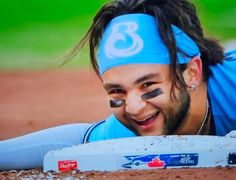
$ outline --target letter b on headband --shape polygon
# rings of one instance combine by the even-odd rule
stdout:
[[[158,32],[158,25],[154,17],[146,14],[126,14],[114,18],[107,26],[103,35],[100,43],[98,49],[98,62],[99,72],[101,76],[105,71],[114,67],[131,64],[170,64],[170,59],[169,52]],[[172,25],[172,29],[176,40],[176,46],[184,52],[188,56],[186,56],[179,52],[177,53],[178,63],[181,64],[186,63],[190,61],[192,57],[200,55],[199,49],[194,41],[181,30],[177,26]]]
[[[143,42],[141,38],[136,32],[138,28],[138,24],[136,22],[132,21],[128,21],[128,22],[114,24],[112,27],[111,32],[106,41],[104,46],[104,50],[105,54],[108,58],[112,59],[116,57],[125,57],[134,55],[141,51],[143,47]]]

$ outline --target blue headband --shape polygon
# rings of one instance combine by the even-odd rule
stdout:
[[[101,75],[110,68],[129,64],[170,64],[170,58],[169,53],[167,48],[164,44],[158,32],[155,18],[149,15],[143,14],[129,14],[116,17],[108,24],[106,28],[98,48],[98,64],[100,76]],[[179,64],[188,63],[192,57],[201,55],[199,49],[195,42],[181,30],[172,24],[172,28],[175,36],[176,42],[177,47],[181,49],[188,57],[179,52],[177,54]]]

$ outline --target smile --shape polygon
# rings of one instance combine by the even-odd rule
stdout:
[[[154,121],[159,114],[160,112],[159,111],[151,115],[144,119],[145,120],[139,121],[135,120],[135,122],[139,125],[143,125],[141,126],[146,125],[147,125]]]

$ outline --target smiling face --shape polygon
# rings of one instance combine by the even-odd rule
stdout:
[[[190,97],[186,89],[181,91],[175,89],[176,99],[170,99],[171,85],[171,80],[169,76],[169,65],[163,65],[153,64],[141,65],[135,64],[137,65],[128,65],[116,67],[108,70],[102,75],[102,79],[104,87],[107,93],[112,113],[127,127],[133,131],[138,135],[153,135],[174,134],[178,128],[184,121],[188,115],[190,101]]]

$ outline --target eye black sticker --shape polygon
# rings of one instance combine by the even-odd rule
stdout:
[[[125,100],[121,99],[117,99],[119,100],[110,100],[110,107],[115,108],[123,106],[125,104]]]
[[[156,88],[158,89],[155,89],[142,95],[141,96],[142,99],[145,100],[149,99],[154,98],[164,93],[163,92],[160,88]]]

